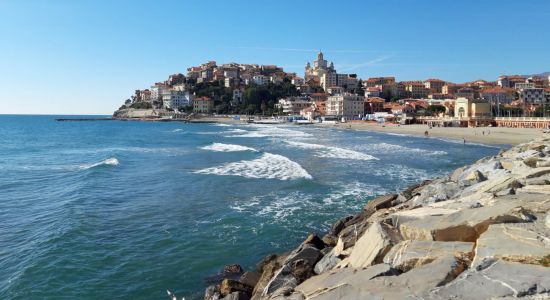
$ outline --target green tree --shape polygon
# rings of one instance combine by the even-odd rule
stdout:
[[[438,115],[445,112],[446,111],[446,107],[441,105],[431,105],[427,107],[426,112],[427,114],[432,115]]]

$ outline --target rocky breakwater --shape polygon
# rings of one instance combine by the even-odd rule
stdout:
[[[360,213],[338,220],[322,238],[312,234],[297,248],[289,253],[268,256],[258,263],[256,272],[247,272],[237,279],[227,279],[207,289],[205,299],[316,299],[506,299],[511,298],[550,299],[550,137],[514,147],[495,156],[482,159],[471,165],[463,167],[442,178],[423,182],[397,194],[386,195],[369,201]]]

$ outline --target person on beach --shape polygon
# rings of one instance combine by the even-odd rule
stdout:
[[[429,135],[428,131],[425,131],[424,135],[427,137]]]
[[[463,144],[466,144],[466,141],[464,137],[463,140]]]

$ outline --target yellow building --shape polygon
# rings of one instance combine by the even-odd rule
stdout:
[[[492,120],[492,115],[491,106],[488,102],[481,100],[471,100],[467,98],[458,98],[455,102],[455,117],[464,120],[468,122],[468,126],[474,126],[487,125],[491,124]]]
[[[208,97],[201,97],[193,100],[193,112],[198,113],[211,113],[213,109],[214,105],[214,100]]]

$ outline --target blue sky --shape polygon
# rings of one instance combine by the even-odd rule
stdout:
[[[208,61],[277,64],[302,75],[305,63],[314,59],[318,49],[322,49],[327,59],[333,60],[338,71],[357,74],[363,78],[377,76],[396,76],[398,80],[437,78],[457,82],[479,79],[495,80],[499,74],[528,74],[550,71],[550,0],[421,1],[395,0],[373,1],[215,1],[211,0],[191,1],[70,0],[0,0],[0,113],[55,114],[111,114],[135,89],[148,87],[151,83],[164,80],[170,73],[185,72],[187,67]]]

